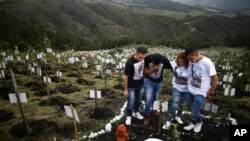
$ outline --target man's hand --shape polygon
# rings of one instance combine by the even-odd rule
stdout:
[[[207,96],[207,100],[210,101],[213,99],[213,95],[209,94]]]
[[[216,92],[211,91],[211,90],[210,88],[207,92],[207,98],[208,100],[212,100],[215,93]]]
[[[128,90],[124,90],[124,93],[123,93],[125,97],[128,97]]]
[[[154,65],[149,66],[150,71],[153,72],[158,72],[160,65],[156,65],[152,64]]]

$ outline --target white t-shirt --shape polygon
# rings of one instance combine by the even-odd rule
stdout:
[[[172,66],[174,75],[172,79],[172,83],[173,87],[180,91],[181,92],[187,92],[188,90],[188,78],[190,74],[190,69],[188,68],[183,67],[179,67],[175,61],[171,61],[173,62],[170,62]]]
[[[190,74],[191,72],[188,82],[188,88],[189,92],[195,95],[203,95],[205,98],[207,95],[207,91],[209,90],[211,82],[211,76],[216,75],[216,71],[214,63],[208,58],[204,56],[201,60],[195,63],[191,63],[191,68]]]
[[[134,74],[133,79],[136,80],[141,80],[143,77],[143,72],[144,64],[144,60],[139,62],[138,62],[134,64]]]

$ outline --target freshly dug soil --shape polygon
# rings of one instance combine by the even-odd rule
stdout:
[[[61,109],[60,110],[64,111],[64,105],[68,105],[72,104],[75,108],[77,105],[77,104],[70,101],[62,97],[57,96],[55,97],[51,97],[49,101],[48,99],[46,100],[42,100],[39,104],[39,105],[44,106],[49,106],[47,105],[53,106],[57,106]]]
[[[95,109],[91,109],[87,112],[90,114],[88,114],[90,118],[92,118],[100,120],[109,118],[114,116],[115,115],[114,111],[109,108],[105,106],[103,107],[99,107]]]
[[[64,94],[68,94],[73,93],[81,90],[78,88],[76,88],[78,87],[71,84],[63,83],[58,85],[57,85],[55,89],[54,90],[58,92],[60,92]]]
[[[84,79],[79,79],[76,81],[80,84],[90,86],[92,86],[96,83],[89,81],[88,81]]]

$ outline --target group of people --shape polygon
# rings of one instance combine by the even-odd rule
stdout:
[[[147,55],[148,52],[146,48],[142,47],[138,47],[135,52],[127,61],[125,67],[123,79],[124,83],[124,94],[127,98],[126,117],[125,125],[131,125],[132,116],[140,120],[144,120],[144,125],[148,125],[151,111],[151,107],[154,101],[158,100],[158,98],[163,78],[163,70],[168,69],[173,72],[172,87],[172,96],[170,106],[168,112],[166,113],[164,129],[169,129],[173,120],[176,120],[179,124],[183,124],[181,117],[182,111],[185,103],[189,102],[191,107],[191,115],[192,119],[189,125],[184,127],[185,130],[191,130],[193,129],[196,133],[200,132],[202,125],[202,119],[200,111],[206,99],[206,97],[211,98],[212,95],[214,95],[218,79],[214,63],[208,58],[200,53],[196,47],[190,47],[186,48],[184,52],[178,54],[176,60],[170,62],[169,59],[162,55],[157,53]],[[145,114],[143,117],[140,113],[139,110],[141,102],[141,95],[144,88],[145,104]]]

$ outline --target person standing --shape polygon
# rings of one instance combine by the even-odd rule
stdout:
[[[200,110],[202,106],[205,102],[205,98],[214,95],[218,80],[218,78],[214,63],[207,57],[200,54],[197,48],[193,47],[190,47],[185,49],[185,53],[184,53],[187,58],[191,63],[191,74],[188,81],[188,89],[190,94],[191,108],[191,113],[192,119],[189,125],[184,127],[184,129],[189,131],[193,129],[195,133],[199,133],[201,131],[202,125],[202,119],[201,115]]]
[[[162,82],[163,78],[163,71],[164,69],[168,69],[172,71],[172,67],[169,61],[169,59],[160,54],[156,53],[155,54],[151,54],[145,57],[145,63],[144,74],[145,76],[144,80],[145,98],[145,114],[144,125],[148,125],[149,123],[150,111],[151,111],[150,109],[154,101],[158,100],[158,98]]]
[[[139,112],[140,102],[141,96],[144,80],[143,72],[144,64],[144,59],[147,53],[147,49],[143,47],[138,47],[135,54],[127,60],[126,64],[125,65],[124,78],[123,76],[124,86],[124,96],[127,97],[126,119],[125,124],[127,125],[131,125],[131,122],[132,116],[137,118],[137,119],[141,120],[144,118]]]
[[[189,96],[188,87],[188,78],[190,74],[189,63],[189,62],[184,54],[185,53],[180,53],[175,61],[171,61],[171,64],[173,68],[173,73],[174,75],[172,79],[172,95],[170,107],[167,113],[166,114],[166,119],[165,117],[166,123],[163,127],[163,129],[169,129],[173,120],[175,119],[179,124],[183,124],[183,122],[181,119],[181,117],[184,105],[187,101]]]

